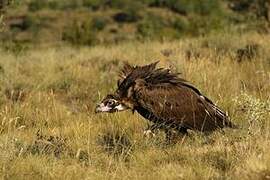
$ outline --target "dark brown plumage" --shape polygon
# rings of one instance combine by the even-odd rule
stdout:
[[[178,77],[178,74],[170,72],[170,69],[156,68],[157,62],[144,66],[137,66],[133,67],[129,64],[125,64],[119,75],[118,88],[114,94],[106,97],[96,109],[97,112],[113,112],[128,109],[132,109],[132,111],[137,112],[145,118],[154,123],[151,129],[159,128],[167,130],[172,129],[178,130],[179,132],[186,133],[188,129],[200,131],[214,131],[214,130],[226,127],[235,127],[235,125],[231,122],[226,114],[209,99],[201,94],[199,90],[183,79]]]

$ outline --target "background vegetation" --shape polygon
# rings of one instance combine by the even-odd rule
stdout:
[[[261,0],[222,1],[178,0],[113,0],[109,1],[105,0],[26,0],[13,3],[1,11],[3,16],[0,51],[0,179],[189,179],[270,179],[270,72],[269,23],[269,2]],[[181,76],[191,82],[221,107],[228,112],[232,120],[241,127],[236,130],[228,129],[208,135],[193,131],[182,141],[173,145],[165,142],[163,132],[157,132],[157,136],[150,138],[143,137],[143,131],[149,123],[136,113],[126,112],[111,114],[93,114],[94,107],[107,93],[115,90],[118,70],[122,67],[122,62],[127,61],[133,64],[146,64],[157,60],[161,61],[158,66],[170,68],[174,71],[181,72]]]
[[[213,32],[228,31],[260,31],[260,33],[265,33],[269,31],[269,24],[270,8],[269,1],[265,0],[243,0],[239,1],[229,0],[211,1],[213,0],[138,0],[136,1],[130,0],[30,0],[24,0],[20,1],[11,1],[14,5],[6,9],[6,15],[5,17],[6,29],[0,38],[3,43],[12,43],[28,45],[33,43],[40,44],[40,43],[53,44],[63,41],[76,45],[93,45],[103,43],[116,43],[124,41],[152,39],[161,40],[167,40],[206,35]]]

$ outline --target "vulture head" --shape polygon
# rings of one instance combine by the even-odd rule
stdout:
[[[110,94],[108,95],[96,106],[95,111],[96,113],[105,112],[111,113],[115,112],[122,111],[129,109],[130,108],[123,103],[120,101],[122,100],[118,99],[120,98],[114,95]]]
[[[107,95],[96,107],[96,112],[109,112],[111,113],[130,109],[134,112],[138,113],[146,119],[150,120],[153,124],[154,129],[172,129],[181,132],[185,132],[189,129],[197,131],[212,131],[226,127],[236,127],[230,120],[227,114],[223,111],[208,98],[201,93],[198,89],[185,80],[179,77],[177,73],[173,73],[168,69],[156,67],[157,62],[151,64],[143,66],[132,66],[126,63],[120,72],[116,91],[112,94]]]

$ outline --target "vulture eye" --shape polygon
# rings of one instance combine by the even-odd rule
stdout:
[[[107,105],[111,106],[114,105],[115,101],[114,103],[114,100],[109,100],[107,103]]]

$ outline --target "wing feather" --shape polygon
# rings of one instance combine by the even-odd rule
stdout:
[[[228,121],[227,116],[219,109],[211,103],[206,100],[196,93],[191,89],[185,86],[175,86],[168,84],[164,87],[158,86],[154,86],[141,88],[137,92],[135,88],[136,98],[140,105],[141,106],[151,112],[155,117],[159,117],[161,123],[177,125],[191,129],[202,131],[211,131],[226,126],[226,122]]]

